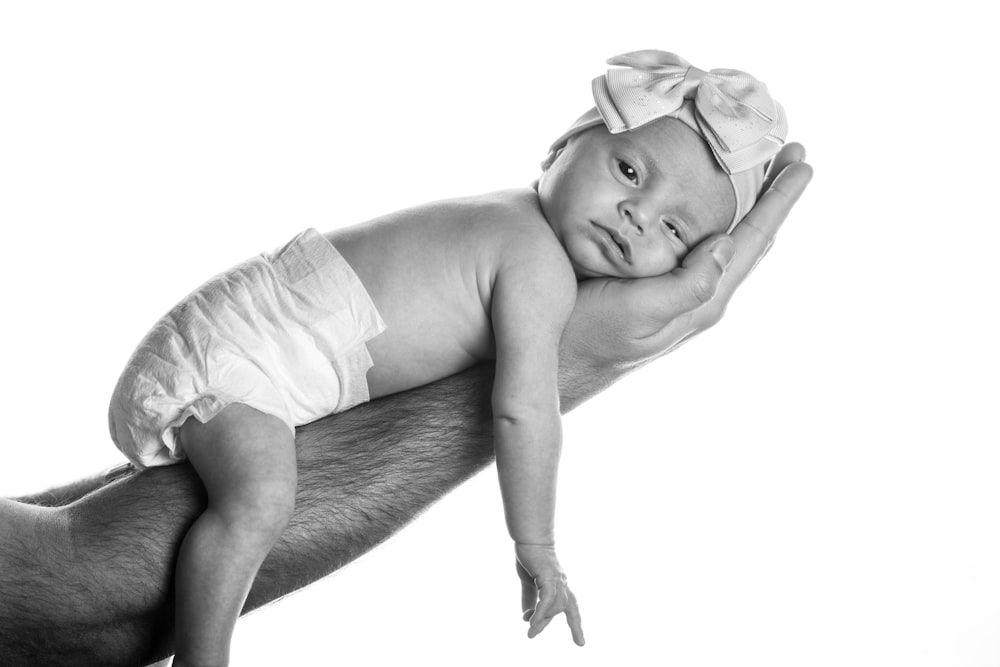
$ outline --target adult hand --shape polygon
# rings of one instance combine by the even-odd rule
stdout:
[[[11,538],[0,541],[0,651],[4,665],[67,664],[135,665],[168,655],[171,649],[171,582],[177,544],[204,506],[203,488],[189,465],[132,473],[60,509],[40,508],[0,499],[0,533]],[[378,544],[492,460],[491,370],[483,364],[430,385],[374,401],[306,425],[296,431],[300,473],[295,518],[258,573],[247,609],[256,608],[329,573]],[[637,366],[666,353],[719,320],[734,291],[768,249],[778,228],[812,176],[800,146],[791,144],[777,156],[769,189],[721,250],[719,262],[711,254],[714,237],[691,252],[681,268],[668,275],[628,283],[598,280],[581,284],[576,307],[560,345],[561,409],[571,409]],[[522,590],[525,601],[537,593],[534,577],[525,571]],[[92,483],[67,490],[66,498],[77,498],[94,487]]]
[[[568,397],[571,404],[593,393],[593,383],[609,384],[623,374],[670,352],[695,335],[709,328],[720,320],[735,291],[769,250],[781,225],[811,179],[813,169],[804,162],[805,150],[799,143],[785,145],[772,162],[765,180],[765,190],[755,206],[731,233],[712,236],[693,249],[679,268],[665,275],[635,280],[594,279],[579,284],[576,307],[562,339],[561,387],[565,406]],[[584,384],[581,392],[572,391],[573,385]]]

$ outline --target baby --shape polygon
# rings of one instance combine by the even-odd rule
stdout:
[[[186,297],[155,325],[130,358],[111,399],[109,422],[114,443],[140,468],[189,460],[207,489],[208,505],[183,540],[176,568],[176,665],[226,665],[232,631],[258,568],[292,514],[296,489],[295,427],[369,400],[429,383],[485,360],[496,360],[492,402],[496,459],[506,519],[520,571],[535,582],[540,595],[528,636],[538,634],[555,614],[565,612],[576,644],[584,644],[578,609],[554,550],[555,489],[561,434],[557,373],[559,340],[574,305],[577,281],[594,277],[637,278],[670,272],[702,239],[731,229],[753,205],[762,185],[765,163],[779,150],[786,132],[783,112],[760,82],[737,70],[700,71],[673,54],[643,50],[609,60],[616,67],[592,82],[596,105],[553,144],[536,186],[429,204],[324,234],[308,229],[272,253],[265,253],[220,274]]]

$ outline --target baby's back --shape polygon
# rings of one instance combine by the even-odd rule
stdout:
[[[570,269],[560,245],[542,215],[533,189],[500,191],[482,196],[436,202],[404,210],[361,224],[330,232],[325,235],[346,259],[369,292],[388,329],[367,343],[375,365],[368,373],[369,393],[374,398],[428,383],[495,356],[491,316],[492,290],[498,273],[511,257],[528,249],[537,254],[539,249],[553,253],[555,262],[564,262]]]

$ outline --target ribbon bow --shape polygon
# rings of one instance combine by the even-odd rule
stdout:
[[[619,133],[639,127],[661,117],[670,116],[694,122],[725,170],[732,175],[764,163],[779,151],[787,133],[787,124],[782,107],[771,97],[765,85],[747,73],[730,69],[700,70],[675,54],[656,50],[643,50],[617,56],[607,61],[608,65],[618,65],[624,68],[612,69],[592,82],[596,104],[610,132]],[[682,118],[693,106],[693,119]]]

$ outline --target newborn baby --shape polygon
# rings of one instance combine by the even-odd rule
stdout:
[[[535,581],[540,599],[525,603],[533,637],[558,613],[565,612],[576,644],[584,643],[578,607],[555,553],[554,520],[556,477],[561,435],[557,373],[559,340],[575,301],[577,281],[593,277],[640,278],[672,271],[695,244],[731,228],[752,207],[760,191],[766,162],[779,150],[787,131],[782,110],[759,81],[737,70],[700,71],[673,54],[643,50],[610,60],[616,67],[593,81],[596,105],[553,144],[536,186],[423,205],[325,234],[308,229],[283,246],[223,272],[186,297],[155,325],[132,355],[114,391],[109,412],[110,431],[117,446],[140,468],[189,460],[208,491],[208,506],[184,538],[176,568],[176,665],[227,664],[232,631],[258,567],[290,518],[296,490],[295,427],[368,400],[426,384],[485,360],[496,360],[492,401],[496,457],[505,514],[520,570]]]

